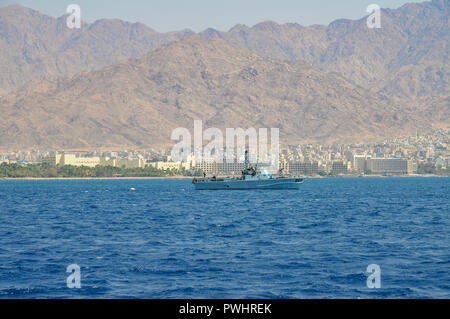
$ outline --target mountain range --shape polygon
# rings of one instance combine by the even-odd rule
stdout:
[[[55,19],[25,7],[14,5],[0,9],[0,113],[0,148],[4,149],[137,148],[169,145],[171,129],[181,126],[191,128],[195,119],[203,119],[205,127],[279,127],[283,143],[365,141],[408,134],[448,125],[450,117],[448,82],[448,8],[449,0],[437,0],[429,2],[407,4],[396,10],[382,9],[382,29],[367,29],[365,18],[358,20],[337,20],[327,26],[308,26],[264,22],[251,27],[239,24],[226,32],[209,29],[197,34],[189,30],[160,33],[140,23],[130,23],[119,20],[99,20],[91,24],[83,23],[80,30],[65,27],[65,16]]]

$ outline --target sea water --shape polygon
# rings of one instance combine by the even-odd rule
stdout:
[[[450,178],[326,178],[322,179],[306,179],[300,190],[196,191],[189,180],[72,180],[0,181],[0,298],[450,298]],[[380,288],[369,288],[367,266],[378,265]],[[79,288],[70,288],[67,269],[71,265],[79,266]]]

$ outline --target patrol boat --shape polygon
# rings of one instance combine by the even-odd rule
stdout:
[[[213,176],[212,178],[194,178],[192,182],[197,190],[222,190],[226,189],[235,190],[258,189],[298,189],[303,181],[303,178],[288,178],[283,176],[282,169],[278,176],[268,173],[266,169],[259,169],[256,167],[249,166],[248,151],[245,151],[245,168],[242,172],[242,175],[238,177],[217,177]]]

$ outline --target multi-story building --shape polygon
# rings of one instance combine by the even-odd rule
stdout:
[[[188,170],[192,168],[191,163],[179,162],[172,162],[166,161],[168,162],[162,161],[158,161],[156,162],[148,162],[147,165],[150,166],[157,168],[155,169],[164,170],[179,170],[183,169]]]
[[[366,161],[367,159],[371,158],[370,156],[362,155],[354,155],[353,162],[353,167],[354,171],[361,173],[363,173],[367,170]]]
[[[192,167],[206,174],[221,175],[240,175],[242,171],[243,171],[245,167],[245,163],[240,161],[235,160],[229,164],[226,160],[220,163],[213,161],[203,160],[201,161],[192,163]]]
[[[407,167],[407,173],[409,174],[413,174],[417,173],[418,169],[418,163],[414,161],[408,160]]]
[[[58,165],[63,166],[67,165],[76,166],[84,166],[88,167],[103,166],[108,166],[128,168],[134,168],[145,167],[145,160],[141,159],[135,159],[131,160],[125,159],[111,159],[107,157],[103,157],[93,156],[94,157],[78,156],[73,153],[54,153],[56,154],[49,155],[43,158],[42,162],[47,163],[53,165]]]
[[[408,160],[401,158],[372,158],[367,160],[367,170],[373,173],[380,174],[408,174]]]
[[[346,162],[342,161],[331,161],[333,162],[328,162],[326,166],[326,171],[327,173],[338,174],[346,174],[348,166]]]
[[[318,173],[318,162],[287,162],[287,165],[285,166],[286,172],[287,173],[293,176],[308,175],[317,175]]]
[[[199,170],[204,173],[207,174],[217,174],[217,164],[215,161],[203,160],[202,161],[194,162],[193,166],[194,164],[195,169]]]
[[[245,163],[243,162],[238,161],[234,160],[233,162],[229,163],[225,161],[221,163],[217,163],[216,166],[216,174],[233,175],[240,175],[241,173],[245,168]]]
[[[100,164],[98,165],[105,166],[109,166],[125,168],[142,168],[146,166],[146,161],[143,159],[116,159],[100,158]]]
[[[76,156],[76,154],[68,153],[55,153],[57,154],[50,155],[44,158],[42,162],[54,165],[58,165],[65,166],[63,165],[81,166],[94,167],[101,164],[101,160],[100,157],[84,157]],[[105,161],[104,157],[102,161]]]

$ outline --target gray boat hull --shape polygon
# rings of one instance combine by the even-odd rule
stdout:
[[[193,183],[197,190],[236,190],[259,189],[299,189],[300,185],[302,184],[303,180],[299,178],[276,178],[272,179],[250,180],[228,179],[217,181],[210,180],[208,181],[197,181]]]

